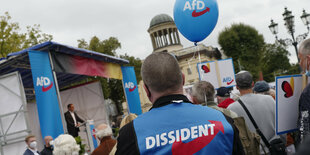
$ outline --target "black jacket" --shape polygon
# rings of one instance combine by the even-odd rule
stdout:
[[[116,154],[119,155],[124,155],[122,154],[131,155],[135,155],[140,154],[138,146],[137,139],[134,127],[133,121],[126,125],[122,128],[121,128],[119,136],[117,140],[117,150]],[[224,115],[227,120],[231,125],[234,131],[233,151],[232,154],[235,155],[244,155],[243,148],[242,144],[239,138],[239,132],[238,130],[233,123],[233,119]],[[157,100],[153,105],[154,106],[150,109],[151,111],[153,108],[157,108],[171,104],[172,99],[173,100],[182,100],[185,102],[190,102],[185,96],[181,95],[172,95],[170,96],[162,97]]]
[[[52,147],[48,147],[44,146],[45,147],[40,153],[40,155],[53,155],[53,151]]]
[[[78,132],[80,131],[78,127],[75,127],[74,121],[69,111],[68,110],[65,114],[65,118],[67,125],[68,133],[74,137],[77,137],[78,136]],[[83,120],[74,112],[75,117],[77,124],[78,122],[82,123],[85,121]]]

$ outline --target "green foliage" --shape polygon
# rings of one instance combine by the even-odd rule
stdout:
[[[76,144],[77,143],[80,147],[80,149],[79,154],[82,155],[85,153],[85,149],[86,145],[81,143],[83,142],[81,141],[85,141],[83,139],[82,140],[80,136],[77,137],[75,137]]]
[[[237,72],[239,72],[238,64],[238,60],[245,71],[246,70],[250,71],[253,75],[254,79],[258,79],[258,72],[261,70],[260,61],[263,51],[264,43],[264,39],[262,35],[258,33],[258,31],[254,28],[248,25],[246,25],[241,23],[239,24],[234,24],[230,26],[232,27],[227,27],[222,31],[220,33],[218,38],[218,42],[221,46],[224,51],[225,55],[226,55],[233,58],[236,71]]]
[[[225,55],[233,58],[236,72],[239,72],[241,67],[241,70],[246,70],[250,71],[253,75],[254,80],[258,80],[258,74],[261,70],[263,72],[264,80],[269,82],[274,81],[275,76],[295,74],[299,74],[299,69],[298,64],[291,65],[289,62],[289,53],[283,45],[279,44],[266,44],[262,35],[258,33],[256,29],[250,26],[241,23],[239,24],[233,24],[229,27],[224,29],[219,35],[218,41],[224,51]]]
[[[291,68],[291,64],[289,62],[289,57],[288,59],[289,53],[284,47],[276,44],[266,44],[264,47],[263,53],[262,57],[261,62],[264,78],[265,81],[270,82],[274,81],[275,76],[286,74],[289,68],[290,69]]]
[[[29,47],[43,42],[52,40],[53,39],[52,35],[50,35],[43,33],[40,29],[40,25],[28,26],[27,27],[27,33],[19,33],[20,29],[19,24],[15,22],[11,22],[11,17],[7,11],[4,16],[0,16],[0,57],[5,57],[10,53],[18,51]]]

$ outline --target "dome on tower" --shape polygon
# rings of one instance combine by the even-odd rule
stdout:
[[[163,23],[170,22],[174,22],[173,18],[166,14],[158,14],[160,15],[155,15],[157,16],[153,17],[150,23],[150,28],[156,25]]]

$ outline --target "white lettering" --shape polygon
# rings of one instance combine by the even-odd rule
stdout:
[[[198,134],[197,127],[198,126],[193,126],[195,127],[191,127],[191,138],[194,139],[198,137],[197,132]]]
[[[162,146],[167,144],[168,141],[166,137],[164,137],[168,134],[164,133],[163,134],[162,133],[160,137],[162,141],[161,144]]]
[[[188,8],[188,10],[192,10],[191,6],[189,1],[187,1],[184,6],[183,12],[184,10],[185,12]]]
[[[175,142],[175,137],[173,136],[174,132],[174,131],[170,131],[168,134],[168,138],[170,139],[169,144],[171,144]]]
[[[49,78],[45,77],[44,78],[44,86],[47,86],[51,84],[49,83],[51,83]]]
[[[205,137],[206,136],[208,135],[208,125],[204,125],[204,127],[201,125],[198,126],[199,130],[199,137],[202,137],[202,133]]]
[[[195,10],[196,2],[196,0],[193,0],[192,3],[192,9]]]
[[[172,143],[183,141],[183,142],[189,139],[196,139],[196,138],[205,136],[214,135],[215,129],[215,124],[205,124],[203,125],[193,126],[188,128],[184,128],[179,130],[175,130],[167,132],[160,133],[153,136],[146,137],[145,142],[146,140],[146,149],[150,149],[156,146],[157,147],[163,146],[169,144],[174,144]]]
[[[181,129],[181,141],[185,141],[190,138],[190,130],[187,128],[183,128],[185,129]],[[185,133],[186,131],[186,135]]]
[[[205,8],[205,3],[202,1],[197,1],[197,10],[200,10]]]
[[[156,146],[159,147],[160,145],[159,135],[157,133],[156,138]]]
[[[155,138],[151,136],[149,137],[147,137],[146,140],[146,149],[149,149],[154,147],[155,145]],[[150,142],[151,139],[151,144]]]
[[[180,141],[180,137],[179,130],[176,130],[176,141],[179,142]]]
[[[210,124],[207,126],[211,127],[211,135],[214,135],[214,128],[215,124]]]
[[[40,78],[41,77],[37,77],[37,81],[36,86],[43,86],[42,82]]]

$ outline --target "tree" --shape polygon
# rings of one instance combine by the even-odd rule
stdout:
[[[18,51],[29,47],[43,42],[52,40],[53,39],[52,35],[47,34],[43,33],[40,29],[40,25],[35,24],[34,26],[27,26],[27,33],[19,33],[20,29],[19,24],[15,22],[11,22],[11,17],[7,11],[4,16],[0,16],[0,57],[5,57],[10,53]]]
[[[263,53],[261,61],[262,71],[263,69],[264,80],[270,82],[274,81],[275,76],[283,75],[289,73],[289,69],[293,67],[292,66],[289,62],[289,57],[288,59],[289,53],[283,46],[276,44],[266,44],[263,49]]]
[[[252,73],[255,80],[258,79],[258,75],[259,71],[261,71],[260,59],[262,58],[264,44],[264,39],[262,35],[258,33],[258,31],[254,28],[248,25],[246,25],[241,23],[239,24],[233,24],[229,27],[227,27],[222,31],[219,33],[218,42],[224,51],[225,55],[233,58],[236,71],[237,73],[240,69],[236,66],[239,66],[238,61],[244,70],[248,70]]]
[[[104,40],[100,40],[97,36],[93,36],[95,37],[92,37],[88,44],[84,39],[79,39],[78,42],[78,46],[79,48],[83,48],[94,51],[114,56],[117,56],[116,50],[120,48],[121,48],[121,44],[116,37],[111,37]],[[115,102],[117,106],[119,111],[121,111],[121,103],[125,101],[125,99],[123,87],[122,82],[121,80],[114,79],[100,78],[102,77],[98,78],[100,81],[102,86],[103,92],[105,98],[109,98]],[[121,58],[129,60],[129,64],[124,65],[127,66],[134,66],[137,79],[138,82],[142,79],[140,74],[141,64],[142,64],[140,59],[126,54],[124,55],[120,55]]]

